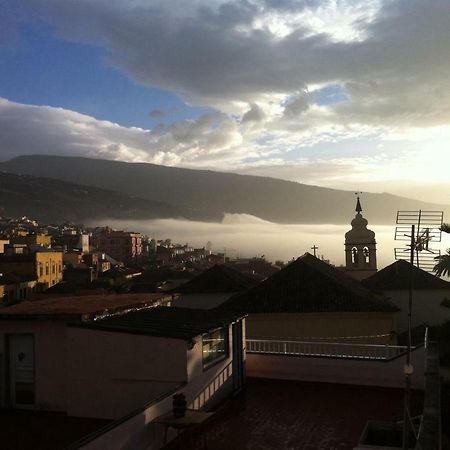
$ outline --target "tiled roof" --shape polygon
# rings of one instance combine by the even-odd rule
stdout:
[[[254,286],[258,283],[255,279],[245,275],[234,269],[222,264],[220,265],[216,265],[206,270],[196,277],[173,290],[179,293],[193,293],[197,294],[204,293],[224,293],[239,292]]]
[[[35,278],[28,276],[23,275],[10,272],[5,272],[7,273],[0,273],[0,285],[6,285],[15,284],[33,281],[35,280]]]
[[[404,290],[409,289],[410,270],[411,264],[407,261],[403,260],[399,260],[379,271],[362,282],[368,288],[379,291],[390,290]],[[415,266],[413,266],[413,283],[414,289],[450,289],[450,283]]]
[[[243,316],[224,311],[212,310],[198,310],[186,308],[170,307],[161,306],[159,307],[151,308],[114,315],[81,324],[75,325],[80,327],[108,331],[114,331],[182,339],[189,339],[216,328],[229,324]]]
[[[126,310],[131,308],[142,307],[167,299],[171,299],[171,295],[163,294],[120,294],[116,295],[98,295],[76,296],[69,296],[45,299],[41,300],[24,302],[0,309],[0,319],[59,319],[64,320],[70,317],[76,319],[82,316],[90,316],[101,315],[107,312]]]
[[[255,287],[236,295],[219,307],[230,310],[248,313],[293,313],[300,312],[304,313],[321,312],[395,312],[399,309],[385,298],[372,292],[338,269],[322,261],[308,253],[304,255],[264,281]]]

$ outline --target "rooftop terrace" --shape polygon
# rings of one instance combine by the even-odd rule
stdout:
[[[218,450],[240,449],[279,450],[352,450],[357,444],[367,420],[402,420],[403,393],[401,389],[316,383],[248,378],[246,394],[236,398],[221,410],[204,428],[208,448]],[[201,448],[202,435],[198,432],[191,442],[183,436],[182,448]],[[413,392],[413,410],[420,410],[422,394],[418,392]],[[167,450],[177,448],[178,442],[167,445]]]

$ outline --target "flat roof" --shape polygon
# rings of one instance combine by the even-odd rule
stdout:
[[[187,438],[193,448],[202,448],[202,442],[207,442],[208,448],[216,450],[242,449],[279,450],[352,450],[358,445],[359,439],[368,420],[393,421],[403,420],[403,389],[296,381],[247,378],[246,392],[235,398],[215,414],[207,424],[197,430],[192,430],[191,436],[181,434],[179,438],[181,442],[174,440],[167,446],[167,450],[173,450],[185,447]],[[423,393],[413,390],[411,408],[415,416],[422,411]]]
[[[167,301],[172,299],[172,295],[161,293],[152,294],[146,293],[138,293],[136,294],[101,294],[81,296],[72,296],[54,297],[40,300],[23,302],[7,307],[0,309],[0,319],[58,319],[65,320],[70,317],[75,319],[88,315],[87,319],[100,315],[126,310],[133,308],[149,306],[162,301]]]
[[[180,339],[186,340],[220,327],[226,326],[235,321],[243,318],[243,315],[217,310],[199,310],[188,308],[165,306],[145,309],[107,316],[98,319],[77,324],[73,324],[73,326],[98,330],[122,332]]]

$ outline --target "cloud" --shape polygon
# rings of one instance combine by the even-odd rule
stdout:
[[[150,117],[156,119],[162,118],[166,117],[167,113],[167,112],[164,111],[159,109],[154,109],[156,110],[152,110],[149,114]]]
[[[380,183],[407,171],[421,177],[425,151],[434,157],[433,171],[443,178],[443,169],[449,161],[446,148],[450,118],[450,2],[446,0],[427,2],[419,0],[193,0],[131,0],[22,0],[32,20],[38,17],[51,24],[62,38],[104,47],[108,62],[141,84],[172,90],[186,101],[215,109],[198,118],[157,126],[152,130],[124,127],[66,110],[2,102],[2,156],[21,152],[78,154],[177,165],[226,169],[259,170],[285,177],[296,171],[309,182],[340,183],[370,178]],[[345,145],[352,140],[359,140],[361,147],[350,154]],[[384,147],[373,154],[366,149],[373,140]],[[149,113],[154,118],[161,118],[171,110],[163,108]],[[327,156],[313,154],[325,144]],[[328,92],[334,100],[322,98]]]
[[[338,123],[385,124],[412,124],[435,125],[448,120],[450,105],[450,34],[447,27],[450,22],[450,3],[446,0],[437,0],[431,3],[421,0],[367,1],[272,1],[198,0],[186,3],[180,0],[147,1],[99,0],[94,2],[86,0],[24,0],[34,14],[39,14],[56,26],[63,37],[104,46],[108,52],[108,61],[141,83],[172,90],[192,102],[211,105],[227,112],[236,112],[237,104],[257,104],[262,107],[261,100],[278,101],[280,96],[287,99],[306,88],[341,85],[349,99],[331,109]],[[300,98],[286,107],[288,113],[304,101]]]
[[[241,123],[256,122],[260,122],[264,120],[265,116],[265,114],[261,107],[254,103],[253,103],[249,106],[251,106],[249,110],[243,114],[242,118]]]
[[[207,113],[194,120],[185,120],[166,126],[162,124],[151,130],[133,127],[124,127],[108,121],[100,120],[72,111],[59,108],[21,104],[0,98],[0,153],[3,159],[8,159],[18,155],[30,153],[72,155],[129,161],[141,161],[172,165],[194,162],[200,164],[224,158],[237,158],[239,150],[234,147],[242,142],[242,138],[237,129],[236,123],[225,114],[217,112]]]

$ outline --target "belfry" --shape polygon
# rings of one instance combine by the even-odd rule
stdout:
[[[359,196],[358,196],[355,210],[356,214],[351,223],[352,227],[345,235],[346,272],[353,277],[359,280],[364,279],[374,274],[377,270],[376,247],[375,233],[371,230],[367,228],[368,222],[361,214],[362,208]]]

